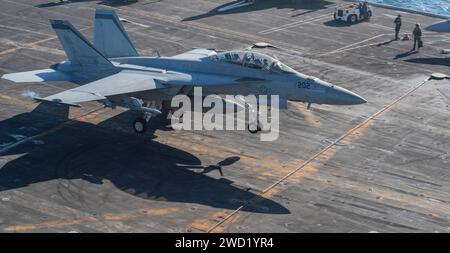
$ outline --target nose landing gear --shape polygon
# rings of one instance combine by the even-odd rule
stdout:
[[[247,127],[248,131],[252,134],[256,134],[257,132],[261,131],[261,128],[260,128],[258,123],[256,122],[250,122]]]
[[[133,128],[135,132],[140,134],[145,133],[148,127],[148,123],[145,119],[144,117],[139,117],[135,119],[133,123]]]
[[[265,131],[263,132],[269,131],[271,127],[268,123],[269,122],[262,121],[260,120],[262,116],[261,115],[258,106],[259,105],[247,104],[248,108],[249,116],[249,120],[247,125],[247,129],[251,134],[255,134],[261,131]],[[251,113],[254,116],[250,116]]]

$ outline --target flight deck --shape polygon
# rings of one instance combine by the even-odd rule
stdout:
[[[450,47],[450,35],[423,31],[424,48],[417,52],[412,52],[413,41],[394,41],[394,18],[401,13],[403,20],[401,35],[411,34],[416,23],[426,26],[442,19],[373,6],[373,17],[368,21],[350,25],[333,20],[334,8],[343,1],[269,1],[224,12],[216,11],[232,1],[224,0],[98,1],[75,1],[59,3],[45,0],[0,0],[0,74],[44,68],[67,58],[49,23],[48,19],[67,19],[91,41],[95,8],[115,9],[140,55],[173,56],[197,47],[239,51],[262,41],[277,47],[265,50],[299,72],[317,77],[355,92],[365,98],[369,103],[354,106],[312,105],[309,111],[303,103],[290,102],[288,109],[280,112],[280,131],[278,141],[262,142],[258,136],[245,131],[177,131],[161,126],[142,135],[136,134],[132,129],[133,113],[125,109],[110,109],[92,101],[78,108],[35,103],[33,96],[48,96],[78,85],[69,82],[17,84],[0,78],[0,232],[333,232],[450,232],[450,80],[431,77],[435,72],[450,75],[450,59],[440,51]]]

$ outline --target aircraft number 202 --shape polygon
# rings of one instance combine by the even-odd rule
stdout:
[[[309,82],[305,81],[299,81],[297,84],[297,88],[306,89],[310,89],[311,87],[309,86],[311,86]]]

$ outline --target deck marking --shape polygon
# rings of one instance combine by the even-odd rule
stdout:
[[[283,30],[294,27],[300,24],[304,24],[309,23],[323,19],[326,17],[329,17],[329,14],[325,14],[313,18],[305,19],[307,20],[302,20],[287,24],[281,26],[268,29],[259,32],[257,33],[263,34],[267,34]]]
[[[289,104],[291,104],[304,115],[306,120],[312,125],[317,128],[321,128],[322,126],[322,124],[314,114],[308,109],[306,107],[303,103],[295,102],[293,102]]]
[[[445,98],[446,98],[449,103],[450,101],[450,97],[444,93],[441,89],[437,88],[436,90]]]
[[[65,126],[71,124],[80,119],[82,119],[100,110],[105,108],[104,106],[100,106],[93,109],[87,112],[86,112],[79,116],[75,118],[69,120],[63,123],[49,129],[36,135],[28,137],[24,139],[7,146],[1,149],[0,150],[0,155],[18,146],[28,142],[42,137],[55,132],[61,129]]]
[[[45,39],[44,39],[29,43],[23,44],[17,47],[12,48],[1,51],[0,52],[0,56],[7,54],[12,53],[20,49],[28,48],[32,48],[34,46],[48,42],[53,40],[57,38],[57,36],[51,36]],[[79,29],[80,32],[92,28],[91,26],[89,27],[85,27],[81,29]]]
[[[152,18],[164,23],[171,23],[175,25],[174,28],[182,29],[178,27],[192,28],[198,30],[207,30],[214,33],[223,33],[223,34],[246,40],[248,45],[257,41],[264,41],[271,44],[278,46],[287,52],[293,52],[297,53],[297,54],[306,50],[305,48],[299,47],[291,44],[287,44],[280,41],[275,41],[268,38],[258,36],[258,35],[249,34],[245,34],[237,31],[230,30],[215,26],[211,26],[203,23],[194,21],[187,23],[180,23],[180,19],[168,16],[164,16],[156,12],[148,12],[136,11],[135,15],[136,14],[146,17]],[[119,11],[123,11],[125,10],[118,8],[114,8]],[[294,48],[293,50],[287,49],[289,47]],[[196,33],[191,31],[189,32]]]
[[[426,79],[411,89],[401,96],[395,99],[390,103],[384,106],[365,120],[349,130],[340,137],[320,151],[308,159],[299,167],[295,169],[268,187],[256,196],[263,198],[263,195],[273,190],[280,184],[294,174],[300,171],[304,168],[308,166],[313,162],[319,157],[336,146],[342,141],[352,134],[360,135],[362,129],[366,129],[373,123],[375,118],[388,111],[394,106],[406,97],[421,87],[431,78],[427,77]],[[239,207],[227,216],[222,220],[210,228],[207,232],[209,233],[215,230],[234,216],[242,210],[245,206],[245,204]]]
[[[109,221],[113,222],[124,221],[146,216],[152,217],[165,216],[171,213],[179,211],[179,208],[173,207],[168,208],[146,209],[140,209],[136,211],[132,212],[124,213],[105,213],[99,217],[91,216],[83,216],[76,218],[72,219],[68,219],[56,220],[33,224],[14,225],[3,228],[3,232],[21,232],[39,229],[52,228],[57,228],[61,227],[81,224],[87,222],[102,222]]]
[[[226,35],[239,37],[240,39],[244,39],[252,43],[255,41],[264,41],[274,45],[280,46],[284,52],[292,53],[296,57],[305,57],[303,52],[308,51],[304,48],[300,47],[290,44],[288,45],[280,41],[274,41],[268,38],[258,36],[258,35],[240,33],[240,32],[230,30],[218,27],[214,27],[203,23],[193,21],[188,23],[180,23],[179,20],[173,17],[166,16],[162,17],[159,13],[153,12],[149,13],[147,12],[143,13],[138,11],[136,14],[158,20],[162,22],[166,22],[175,24],[180,26],[193,28],[200,30],[206,30],[217,33],[217,32],[222,33]],[[395,63],[404,66],[412,67],[410,64],[399,62]],[[428,71],[430,75],[433,71],[419,67],[414,67],[414,68]],[[366,41],[366,40],[351,44],[353,45],[357,45]],[[385,63],[385,60],[376,58],[373,59]],[[119,8],[115,8],[116,10],[121,11],[127,11]],[[352,45],[347,46],[337,50],[341,50]],[[325,55],[330,54],[330,52],[322,54]],[[318,54],[316,55],[319,57],[322,55]],[[373,37],[367,40],[373,39]],[[294,49],[288,49],[289,47]]]
[[[388,34],[380,34],[375,36],[374,36],[370,38],[357,42],[332,51],[328,52],[318,55],[318,57],[324,56],[327,55],[332,54],[343,51],[349,48],[351,48],[357,45],[359,45],[366,42],[373,40],[373,39],[387,35]]]
[[[6,25],[1,25],[0,23],[0,28],[2,28],[12,30],[18,31],[22,32],[31,33],[47,36],[47,37],[52,35],[45,33],[43,33],[39,32],[26,29],[23,28],[10,26]]]

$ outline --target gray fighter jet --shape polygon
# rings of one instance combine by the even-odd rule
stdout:
[[[182,54],[170,57],[150,57],[140,56],[133,45],[114,11],[108,10],[96,10],[93,45],[66,20],[51,20],[51,25],[55,31],[67,55],[67,60],[53,65],[48,69],[37,70],[3,75],[2,78],[16,82],[36,82],[67,81],[85,84],[57,94],[42,98],[36,96],[35,100],[78,106],[83,102],[97,101],[113,107],[120,106],[136,111],[141,115],[132,123],[135,131],[141,133],[146,130],[148,122],[152,117],[161,113],[159,109],[149,107],[145,101],[163,101],[163,105],[179,94],[192,95],[194,86],[201,87],[205,96],[210,94],[249,95],[280,95],[280,108],[287,108],[287,100],[307,102],[309,107],[312,103],[338,105],[353,105],[365,103],[363,98],[348,90],[310,76],[299,73],[273,57],[250,50],[218,51],[211,49],[194,49]]]
[[[450,33],[450,20],[443,20],[445,21],[440,21],[428,26],[428,27],[425,28],[427,31],[443,33]],[[443,48],[442,53],[446,54],[450,54],[450,49],[444,49]]]

